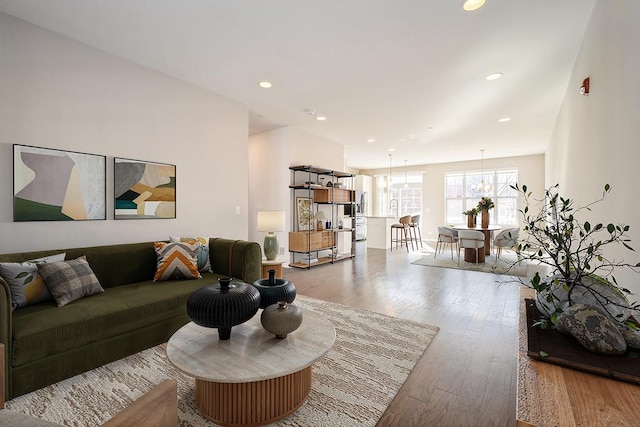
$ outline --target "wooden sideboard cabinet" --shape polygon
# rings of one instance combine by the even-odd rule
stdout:
[[[334,245],[336,232],[331,231],[304,231],[300,232],[289,232],[289,250],[296,252],[305,252],[332,248]]]

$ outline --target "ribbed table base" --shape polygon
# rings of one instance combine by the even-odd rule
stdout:
[[[244,383],[223,383],[213,382],[197,379],[195,381],[196,404],[204,417],[218,424],[225,426],[257,426],[270,423],[286,417],[300,407],[308,395],[311,388],[312,376],[312,367],[310,366],[302,370],[285,376],[260,381]]]

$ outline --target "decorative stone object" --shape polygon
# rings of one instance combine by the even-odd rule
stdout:
[[[640,330],[636,330],[632,329],[625,325],[620,325],[619,329],[627,343],[627,346],[635,350],[640,350]]]
[[[291,303],[295,300],[296,294],[296,289],[293,283],[288,280],[275,278],[275,269],[268,270],[269,275],[269,279],[261,279],[254,282],[253,285],[260,293],[261,301],[260,308],[264,309],[265,308],[280,301],[286,301],[287,303]]]
[[[591,306],[601,307],[610,317],[612,321],[620,322],[624,321],[630,316],[631,312],[627,307],[631,305],[624,294],[610,286],[606,282],[585,276],[582,279],[583,284],[575,286],[571,293],[571,300],[573,304],[583,304]],[[544,314],[549,315],[553,314],[557,308],[564,312],[569,305],[569,300],[567,292],[563,287],[563,283],[561,280],[557,285],[553,284],[545,291],[537,294],[536,301],[536,306],[539,311]],[[551,283],[560,276],[553,276],[546,279],[547,283]],[[553,294],[552,298],[548,298],[549,294]],[[589,291],[590,287],[594,292]]]
[[[275,304],[269,306],[264,309],[261,315],[261,322],[264,329],[273,334],[280,339],[286,338],[288,334],[296,330],[302,324],[302,312],[296,305],[289,304],[285,301],[280,301]]]
[[[232,327],[245,322],[253,317],[260,307],[260,294],[256,288],[243,282],[232,282],[232,278],[219,278],[219,284],[207,286],[194,291],[187,300],[187,316],[198,325],[210,328],[218,328],[219,340],[229,340]]]
[[[582,304],[576,304],[568,308],[557,317],[556,327],[559,332],[572,335],[586,348],[591,351],[598,353],[610,355],[619,355],[625,353],[627,348],[627,344],[622,334],[618,329],[617,324],[595,307]]]

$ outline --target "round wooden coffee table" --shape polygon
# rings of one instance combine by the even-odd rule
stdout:
[[[226,426],[254,426],[270,423],[288,416],[302,405],[310,390],[312,378],[312,364],[326,354],[335,341],[335,328],[326,318],[303,309],[303,321],[300,327],[283,339],[279,339],[262,328],[260,321],[260,311],[248,322],[232,327],[230,340],[219,341],[217,329],[201,327],[191,322],[180,329],[169,339],[166,350],[169,361],[179,370],[195,378],[195,397],[197,406],[204,417],[218,424]]]

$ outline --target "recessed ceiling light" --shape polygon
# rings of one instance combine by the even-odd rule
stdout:
[[[511,118],[509,117],[504,117],[499,119],[498,118],[498,122],[507,122],[511,120]]]
[[[394,152],[395,150],[395,148],[390,148],[389,147],[388,152]]]
[[[317,115],[316,120],[321,121],[325,121],[326,119],[326,117],[324,116],[318,116]]]
[[[374,140],[376,139],[370,138],[366,141],[369,143],[372,143],[376,141]]]
[[[503,73],[498,72],[489,74],[485,77],[487,81],[488,80],[495,80],[500,78],[501,76],[502,78]]]
[[[261,81],[259,84],[260,87],[267,89],[272,87],[272,83],[271,83],[267,81]]]
[[[469,12],[474,11],[480,8],[485,4],[485,0],[465,0],[463,4],[463,10]]]

